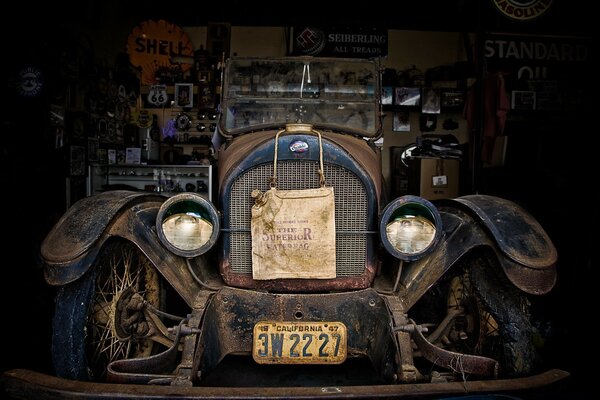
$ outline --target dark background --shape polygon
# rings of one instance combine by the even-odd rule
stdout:
[[[15,5],[15,11],[5,16],[14,20],[15,24],[3,26],[8,87],[2,118],[3,132],[0,142],[0,164],[3,222],[1,303],[4,337],[0,369],[23,368],[51,372],[49,355],[54,289],[45,284],[38,253],[41,242],[65,209],[64,181],[66,173],[65,155],[55,150],[48,122],[48,108],[62,85],[59,72],[75,46],[89,45],[88,34],[109,27],[126,32],[143,20],[165,19],[180,26],[204,26],[209,22],[228,22],[232,25],[259,26],[327,25],[372,26],[396,29],[470,32],[505,32],[592,37],[591,27],[597,18],[586,1],[555,0],[551,10],[541,19],[526,23],[509,22],[491,7],[489,2],[476,0],[368,2],[359,5],[339,1],[253,2],[239,0],[218,2],[171,2],[148,0],[143,2],[89,1],[45,2],[40,5]],[[598,121],[592,105],[591,87],[596,85],[597,78],[590,65],[595,53],[573,81],[582,86],[584,99],[578,109],[559,110],[551,114],[533,114],[508,123],[506,129],[517,138],[510,145],[505,168],[478,172],[475,189],[481,193],[493,194],[514,200],[531,212],[546,229],[558,249],[558,285],[542,304],[550,318],[548,367],[564,369],[572,373],[571,390],[583,392],[591,379],[591,371],[583,364],[592,361],[593,330],[587,328],[595,318],[596,286],[592,269],[598,262],[595,246],[599,219],[594,146]],[[19,98],[12,89],[14,71],[28,63],[44,66],[46,86],[43,95],[35,99]]]

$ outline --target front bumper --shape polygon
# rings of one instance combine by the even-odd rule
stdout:
[[[204,312],[199,342],[200,353],[196,354],[197,365],[203,376],[211,371],[229,354],[251,354],[253,343],[253,328],[258,321],[339,321],[347,327],[348,358],[368,358],[375,370],[388,381],[392,381],[394,377],[397,351],[393,338],[392,325],[389,312],[384,300],[378,293],[371,289],[349,292],[325,294],[275,294],[227,287],[214,294]]]
[[[555,386],[570,375],[566,371],[555,369],[529,377],[513,379],[436,383],[356,386],[300,387],[207,387],[161,386],[96,383],[67,380],[28,370],[17,369],[5,372],[0,378],[0,397],[11,399],[36,399],[40,400],[51,399],[103,399],[172,399],[289,399],[312,398],[335,399],[350,398],[354,399],[369,398],[440,398],[440,396],[491,393],[508,393],[519,396],[533,393],[537,395],[541,392],[555,395],[557,391]]]

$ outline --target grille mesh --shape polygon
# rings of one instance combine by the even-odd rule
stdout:
[[[367,228],[367,195],[362,182],[351,172],[337,165],[325,163],[325,173],[326,185],[334,187],[335,200],[336,242],[336,273],[338,277],[348,277],[359,276],[364,272],[366,256],[367,239],[365,232]],[[252,262],[250,228],[252,200],[250,194],[255,188],[264,192],[269,189],[269,184],[273,171],[273,163],[267,163],[248,170],[241,174],[233,184],[229,201],[230,225],[231,230],[230,263],[232,272],[242,274],[251,274]],[[291,161],[278,161],[278,189],[285,190],[315,188],[319,186],[318,172],[318,162],[310,160],[293,160]]]

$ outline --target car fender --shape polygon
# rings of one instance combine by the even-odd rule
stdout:
[[[160,204],[167,199],[163,196],[122,190],[104,192],[95,196],[83,198],[77,202],[65,212],[43,240],[40,251],[41,257],[45,264],[45,277],[47,282],[52,285],[60,285],[72,282],[84,274],[92,263],[105,240],[110,236],[109,227],[114,225],[118,215],[131,208],[146,203]]]
[[[498,259],[507,276],[515,286],[528,293],[535,294],[545,294],[555,285],[556,276],[557,251],[550,238],[536,219],[519,205],[509,200],[489,195],[470,195],[446,200],[440,203],[459,208],[466,212],[482,226],[497,246]]]

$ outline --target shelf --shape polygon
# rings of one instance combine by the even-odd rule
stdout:
[[[213,172],[212,165],[169,165],[113,164],[109,165],[91,164],[89,171],[88,196],[111,189],[126,189],[159,193],[169,196],[184,192],[194,192],[205,196],[208,200],[212,202],[212,176]],[[158,188],[163,188],[159,192]]]

